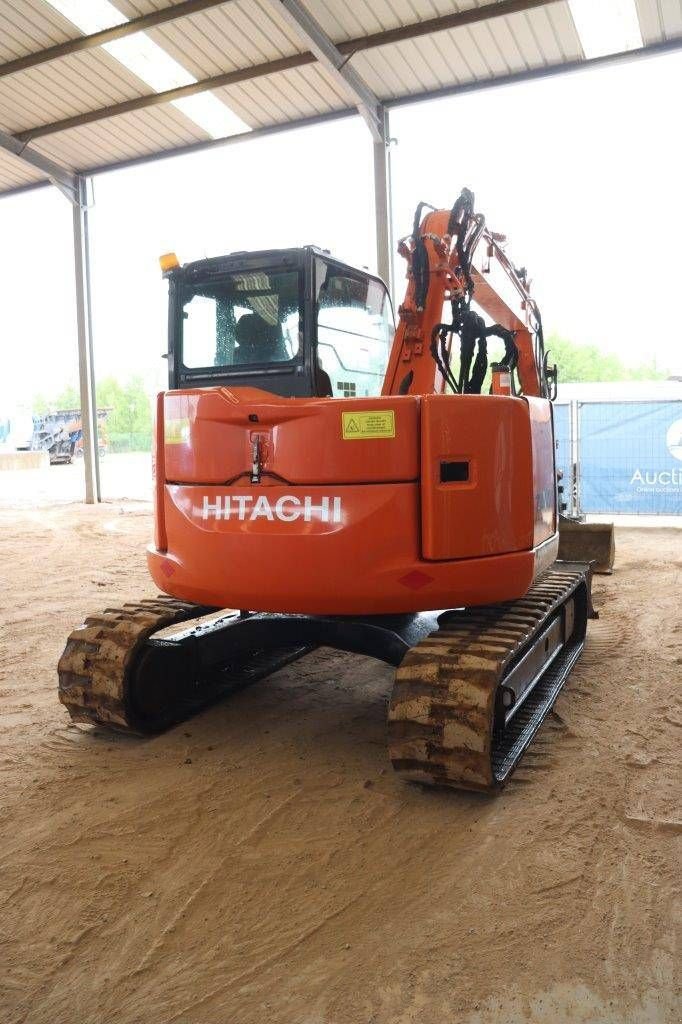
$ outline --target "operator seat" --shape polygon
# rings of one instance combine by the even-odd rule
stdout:
[[[269,325],[259,314],[249,313],[242,316],[237,323],[235,335],[237,346],[234,353],[234,364],[267,363],[286,361],[288,357],[285,351],[280,326]]]

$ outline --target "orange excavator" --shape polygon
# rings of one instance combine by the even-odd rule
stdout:
[[[165,595],[91,616],[71,634],[59,663],[59,695],[73,719],[144,734],[166,729],[237,686],[254,681],[323,645],[379,658],[397,667],[388,713],[388,748],[398,773],[430,784],[491,791],[505,784],[546,715],[582,650],[592,606],[590,564],[558,560],[558,499],[552,405],[557,377],[544,352],[541,316],[525,276],[507,256],[503,237],[490,231],[466,189],[448,211],[418,205],[411,234],[398,244],[407,265],[407,290],[395,332],[390,298],[383,281],[314,247],[235,254],[180,266],[172,253],[160,261],[169,283],[169,390],[158,396],[154,458],[155,535],[147,556],[151,576]]]

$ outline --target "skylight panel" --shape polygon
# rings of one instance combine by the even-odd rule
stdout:
[[[145,33],[141,32],[104,44],[102,48],[156,92],[161,92],[193,83],[198,80]],[[207,92],[172,101],[172,105],[205,131],[212,138],[221,138],[250,131],[250,127],[213,93]],[[86,35],[129,21],[109,0],[46,0]]]
[[[569,0],[569,4],[577,32],[586,58],[592,58],[639,48],[643,43],[637,12],[634,0]]]

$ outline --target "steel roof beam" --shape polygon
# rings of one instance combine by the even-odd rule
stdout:
[[[312,53],[318,61],[353,99],[361,115],[367,124],[375,142],[384,142],[384,117],[382,104],[373,91],[349,63],[350,58],[344,55],[302,3],[298,0],[270,0],[305,44],[309,46]]]
[[[571,61],[475,82],[449,86],[388,100],[384,104],[387,110],[397,109],[431,100],[506,87],[595,69],[673,53],[682,49],[682,36],[677,38],[631,50],[580,61]],[[255,139],[279,135],[300,129],[331,123],[358,115],[356,108],[347,108],[270,125],[237,135],[191,143],[106,163],[91,165],[78,169],[79,174],[96,175],[170,159],[180,156],[243,144]],[[0,191],[0,201],[49,186],[50,181],[37,181]],[[11,147],[5,146],[9,152],[15,152]]]
[[[86,35],[57,44],[40,51],[27,54],[0,65],[0,78],[78,52],[94,48],[115,40],[224,4],[232,0],[184,0],[173,6],[158,10],[89,35]]]
[[[391,202],[388,116],[382,103],[360,74],[350,64],[350,56],[344,56],[314,17],[300,0],[269,0],[303,42],[308,45],[320,64],[353,100],[360,115],[368,126],[373,139],[375,231],[377,271],[391,289]]]
[[[0,148],[8,152],[18,159],[30,165],[45,174],[54,185],[73,203],[77,204],[79,199],[78,178],[76,174],[28,146],[14,136],[5,132],[0,129]]]
[[[436,89],[385,100],[384,105],[387,110],[397,109],[435,99],[486,91],[551,78],[673,53],[682,49],[682,36],[636,49],[587,59],[558,63],[502,76],[442,87]],[[290,131],[329,123],[354,116],[358,111],[354,108],[347,108],[269,125],[236,135],[186,144],[101,164],[94,164],[79,168],[79,172],[93,175],[155,162],[189,154],[243,144],[250,140],[283,134]],[[39,181],[11,188],[0,193],[1,199],[44,187],[46,183]],[[18,138],[10,136],[16,145]],[[9,146],[5,146],[11,152],[15,152]]]
[[[318,60],[313,52],[304,52],[246,68],[241,68],[169,90],[146,95],[17,132],[15,137],[26,141],[153,106],[169,103],[185,97],[313,64]],[[337,51],[348,58],[359,52],[426,35],[485,21],[502,16],[548,6],[561,0],[500,0],[493,3],[438,17],[334,44]]]
[[[438,32],[454,29],[504,16],[525,12],[563,2],[563,0],[494,0],[483,5],[405,25],[383,31],[338,44],[339,50],[351,55],[359,51],[408,40]]]

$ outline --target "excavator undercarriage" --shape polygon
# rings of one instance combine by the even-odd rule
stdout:
[[[345,617],[265,614],[208,609],[163,596],[93,615],[70,635],[59,663],[59,697],[75,720],[140,735],[159,733],[236,690],[262,679],[323,645],[379,658],[397,668],[388,714],[389,755],[396,771],[404,777],[429,784],[491,791],[505,784],[554,702],[584,646],[587,619],[594,616],[591,600],[591,572],[588,564],[556,562],[520,600],[489,606],[397,616]]]

